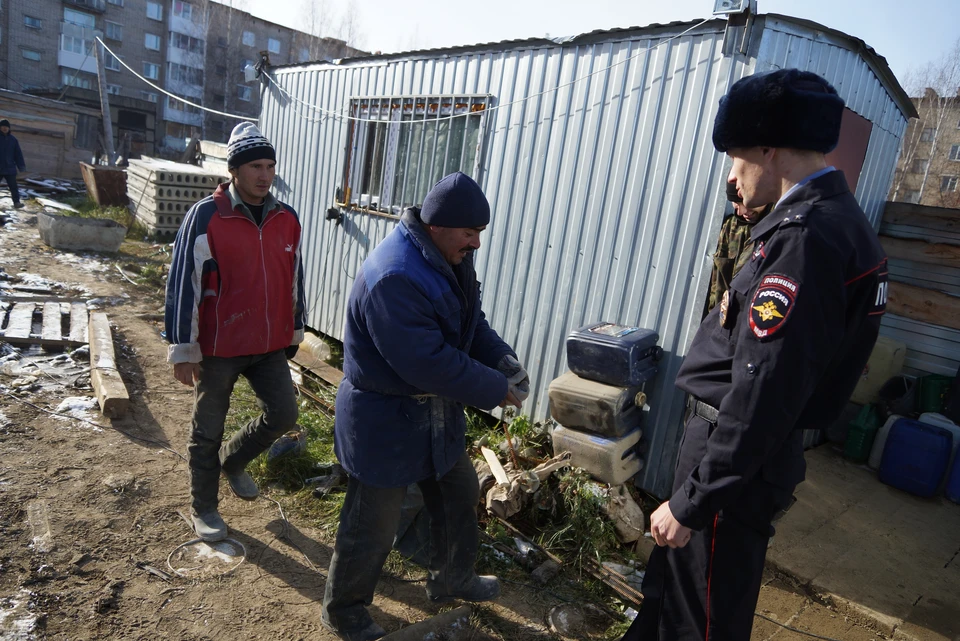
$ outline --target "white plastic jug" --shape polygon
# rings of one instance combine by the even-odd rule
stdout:
[[[891,415],[877,433],[868,460],[868,465],[872,470],[879,470],[886,441],[893,424],[899,419],[903,417],[899,415]]]

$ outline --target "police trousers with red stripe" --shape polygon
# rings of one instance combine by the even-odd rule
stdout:
[[[762,578],[767,545],[774,532],[771,522],[791,504],[793,487],[784,488],[768,482],[759,475],[746,484],[738,500],[722,510],[703,529],[693,531],[689,542],[682,548],[656,548],[649,559],[642,587],[644,601],[639,614],[621,641],[749,641]],[[677,467],[675,485],[680,486],[697,462],[688,455],[699,448],[682,446]],[[689,420],[702,421],[698,416]]]

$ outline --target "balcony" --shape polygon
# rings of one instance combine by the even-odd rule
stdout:
[[[72,6],[76,8],[99,13],[104,13],[106,10],[106,0],[63,0],[64,4]]]

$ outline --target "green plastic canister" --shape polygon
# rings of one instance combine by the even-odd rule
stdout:
[[[940,413],[944,409],[946,402],[946,397],[953,381],[952,377],[934,374],[921,377],[918,382],[918,408],[921,413]]]
[[[870,404],[863,406],[855,419],[850,422],[848,433],[844,448],[844,456],[855,463],[862,463],[868,460],[879,426],[879,419],[874,406]]]

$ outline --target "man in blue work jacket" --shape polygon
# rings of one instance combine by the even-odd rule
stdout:
[[[886,302],[887,259],[870,224],[851,193],[842,173],[827,165],[825,154],[837,146],[844,104],[833,87],[817,74],[789,69],[743,78],[721,101],[713,132],[714,146],[733,160],[727,182],[734,184],[747,209],[774,202],[774,209],[751,229],[753,252],[717,305],[702,322],[677,377],[677,386],[690,394],[689,410],[676,467],[673,495],[651,515],[651,533],[658,546],[651,555],[643,585],[644,605],[624,641],[749,641],[768,541],[776,518],[791,505],[793,490],[804,479],[803,430],[824,428],[836,419],[853,391],[875,343]]]
[[[500,595],[498,579],[476,575],[478,479],[465,450],[465,405],[488,409],[509,404],[519,407],[528,392],[529,380],[513,351],[488,324],[481,309],[480,286],[474,269],[473,252],[480,247],[480,235],[490,221],[490,207],[478,184],[459,171],[440,180],[426,196],[421,209],[405,209],[397,228],[365,259],[349,297],[344,342],[344,376],[336,400],[335,452],[350,478],[324,595],[322,622],[346,641],[369,641],[386,633],[367,613],[383,565],[393,543],[407,486],[417,482],[431,519],[431,555],[426,590],[431,601],[489,601]]]

